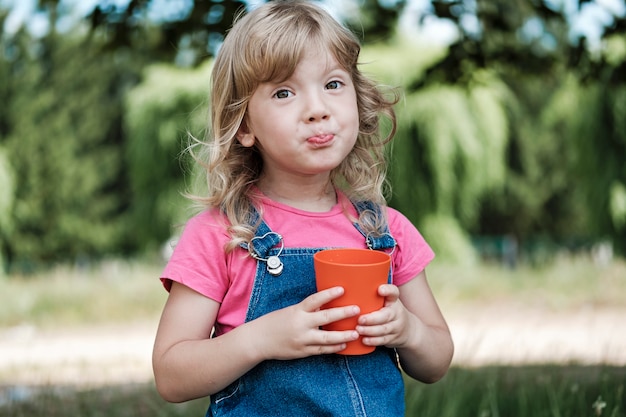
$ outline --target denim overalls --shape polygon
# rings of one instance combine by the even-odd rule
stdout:
[[[389,348],[379,347],[368,355],[352,356],[335,354],[314,356],[293,360],[269,360],[261,363],[223,390],[212,396],[207,416],[236,416],[240,417],[271,416],[303,417],[328,416],[344,417],[353,416],[381,417],[404,416],[404,386],[395,351]],[[260,223],[252,246],[257,258],[257,270],[246,317],[246,323],[272,311],[298,303],[316,291],[313,262],[313,254],[324,248],[281,248],[281,236],[270,230],[265,222]],[[378,238],[365,237],[368,247],[377,250],[394,249],[395,241],[388,233]],[[268,272],[267,258],[278,255],[283,264],[282,274],[275,276]],[[372,205],[365,203],[355,204],[359,211]]]

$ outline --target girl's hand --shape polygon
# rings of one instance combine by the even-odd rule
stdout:
[[[410,338],[409,332],[413,331],[415,327],[409,324],[412,318],[411,313],[405,308],[400,299],[400,292],[397,286],[389,284],[379,286],[378,295],[385,297],[384,307],[377,311],[359,317],[357,331],[363,337],[362,341],[365,345],[376,346],[386,346],[392,348],[400,348],[404,346]]]
[[[255,327],[257,333],[255,337],[262,355],[266,359],[295,359],[315,355],[335,353],[346,348],[346,342],[358,339],[359,335],[356,330],[340,331],[324,331],[320,327],[335,321],[359,315],[359,306],[348,306],[321,310],[322,306],[332,300],[341,296],[344,291],[342,287],[334,287],[311,295],[298,304],[272,312],[257,319]]]
[[[363,344],[396,348],[403,371],[412,378],[428,383],[435,382],[445,375],[450,365],[454,349],[450,331],[441,313],[428,284],[424,270],[413,279],[399,287],[387,284],[380,286],[378,293],[385,298],[384,306],[379,310],[359,317],[356,329],[363,337]]]

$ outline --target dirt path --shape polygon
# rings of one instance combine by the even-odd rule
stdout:
[[[521,364],[561,363],[626,365],[626,309],[600,309],[588,308],[570,312],[557,312],[500,305],[463,307],[446,313],[456,345],[454,364],[464,366],[478,366],[492,364],[516,365]],[[0,330],[0,388],[19,385],[66,384],[98,385],[150,381],[152,377],[150,358],[157,320],[150,322],[43,333],[29,326]]]
[[[33,328],[25,326],[6,330],[0,333],[0,386],[15,385],[49,385],[72,384],[99,385],[148,381],[151,377],[151,350],[156,327],[156,323],[149,322],[126,325],[100,326],[87,329],[83,328],[72,329],[56,332],[40,332]]]

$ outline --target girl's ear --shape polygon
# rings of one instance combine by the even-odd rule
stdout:
[[[245,147],[252,147],[255,143],[255,138],[253,133],[249,130],[247,125],[245,121],[243,121],[240,126],[236,134],[236,137],[240,144]]]

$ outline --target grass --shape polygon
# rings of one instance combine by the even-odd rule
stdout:
[[[614,367],[562,367],[543,366],[518,368],[508,367],[491,367],[476,369],[453,368],[443,380],[436,384],[426,385],[407,380],[407,416],[436,417],[590,417],[598,416],[624,417],[626,408],[624,390],[626,382],[626,369]],[[158,397],[152,384],[140,384],[101,389],[82,390],[58,389],[45,389],[28,397],[27,401],[5,399],[5,404],[0,407],[0,417],[22,417],[40,415],[51,417],[71,416],[92,417],[106,416],[126,417],[159,416],[164,417],[205,415],[208,399],[197,400],[182,404],[168,404]]]
[[[582,307],[622,307],[626,307],[626,262],[619,260],[603,266],[597,265],[585,257],[564,257],[539,268],[535,268],[523,265],[515,269],[509,269],[493,264],[481,265],[477,267],[463,267],[441,264],[436,261],[428,269],[429,281],[438,300],[446,312],[446,305],[452,308],[456,305],[480,305],[486,303],[513,303],[530,307],[539,307],[556,310],[576,309]]]
[[[3,289],[0,293],[0,329],[14,326],[27,325],[42,329],[50,329],[99,324],[123,323],[132,320],[140,321],[157,317],[165,301],[167,294],[158,280],[163,265],[162,261],[147,262],[115,260],[111,260],[95,266],[79,268],[61,266],[51,271],[25,276],[19,275],[0,279]]]
[[[473,369],[453,368],[443,380],[436,384],[426,386],[416,383],[407,384],[407,416],[467,417],[542,417],[601,416],[622,417],[626,415],[626,408],[624,390],[626,383],[626,369],[618,367],[544,366],[520,367],[499,367]]]
[[[16,276],[0,278],[3,289],[0,293],[0,329],[26,324],[45,329],[60,327],[128,322],[129,318],[134,320],[153,319],[158,316],[167,295],[158,280],[164,262],[157,259],[150,262],[113,260],[88,268],[59,267],[54,270],[29,276]],[[474,267],[462,267],[443,264],[436,261],[428,269],[429,282],[443,311],[461,305],[478,305],[497,302],[515,303],[531,307],[538,306],[556,310],[585,307],[626,307],[626,261],[616,261],[606,266],[598,266],[585,257],[557,259],[554,263],[538,268],[524,266],[511,270],[495,265],[482,265]]]
[[[590,417],[597,416],[626,417],[626,368],[603,366],[585,367],[574,365],[565,366],[487,367],[467,369],[455,367],[437,384],[425,385],[411,381],[407,382],[407,416],[467,417]],[[26,325],[48,330],[86,326],[124,323],[130,320],[156,320],[167,296],[157,279],[164,263],[157,261],[147,262],[114,260],[89,268],[60,267],[46,273],[0,278],[0,330],[16,326]],[[583,307],[626,308],[626,261],[617,261],[605,266],[598,266],[586,258],[558,258],[554,263],[537,268],[525,266],[512,270],[495,265],[482,265],[470,268],[434,263],[428,270],[429,280],[443,311],[461,306],[480,308],[489,303],[514,303],[530,308],[537,307],[566,311]],[[208,401],[204,399],[181,404],[168,404],[159,397],[151,383],[110,386],[101,388],[68,386],[12,387],[9,381],[0,381],[0,416],[15,417],[39,415],[56,416],[199,416],[204,415]]]
[[[206,411],[208,400],[198,400],[180,404],[173,404],[167,403],[160,398],[152,384],[137,384],[86,390],[74,389],[68,387],[46,388],[28,393],[11,393],[5,394],[4,405],[0,405],[0,417],[28,417],[42,415],[50,417],[96,417],[107,416],[124,417],[159,416],[163,417],[186,416],[203,416]]]

